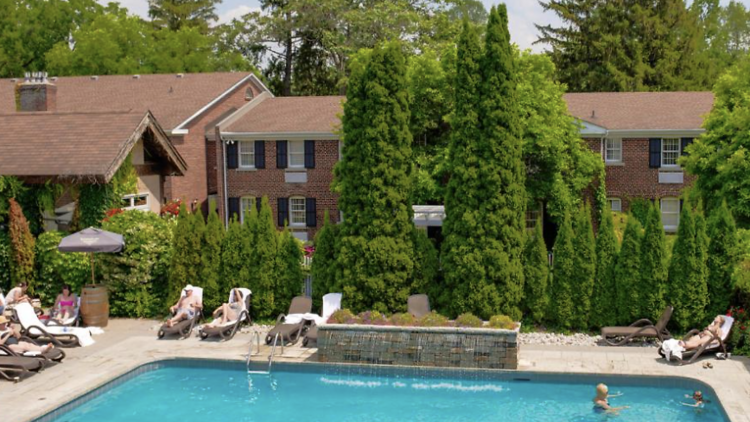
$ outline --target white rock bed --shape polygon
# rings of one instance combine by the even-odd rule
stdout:
[[[532,333],[520,333],[518,337],[519,344],[524,345],[549,345],[572,346],[598,346],[613,347],[606,344],[600,335],[590,335],[583,333],[577,333],[569,335],[546,332],[536,332]],[[657,347],[656,342],[637,339],[628,343],[624,346],[639,347]]]

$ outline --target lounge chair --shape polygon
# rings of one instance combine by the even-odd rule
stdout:
[[[733,327],[734,319],[729,316],[724,316],[724,322],[721,328],[721,335],[717,336],[711,333],[712,339],[710,342],[695,349],[682,351],[682,356],[680,360],[680,364],[688,364],[692,363],[700,357],[703,353],[720,352],[727,353],[727,349],[726,342],[730,334]],[[701,332],[699,329],[693,329],[683,336],[682,340],[687,341],[693,336]],[[661,357],[666,357],[662,348],[659,348],[659,353]]]
[[[29,357],[41,359],[48,363],[50,361],[60,363],[66,356],[65,352],[61,349],[56,347],[44,353],[28,352],[21,354],[12,351],[8,345],[0,345],[0,356]],[[40,343],[23,335],[19,340],[37,345]]]
[[[308,330],[303,342],[303,346],[307,346],[314,341],[317,345],[318,331],[318,327],[321,325],[326,324],[328,320],[333,313],[341,308],[342,293],[330,293],[323,296],[323,302],[321,315],[319,320],[316,320],[314,325]]]
[[[165,322],[158,331],[158,339],[164,338],[167,335],[178,334],[180,339],[187,338],[197,324],[202,318],[202,309],[197,309],[193,318],[183,320],[170,327]],[[197,296],[199,303],[203,302],[203,288],[192,286],[193,294]],[[181,298],[186,295],[184,288],[181,293]]]
[[[46,326],[78,326],[80,321],[80,313],[81,297],[77,297],[77,301],[76,306],[74,309],[74,314],[70,317],[63,320],[49,319]]]
[[[420,318],[425,315],[431,312],[430,304],[428,296],[425,294],[416,294],[418,295],[413,295],[408,298],[408,312],[416,318]]]
[[[210,336],[219,335],[224,341],[232,339],[240,327],[243,322],[252,322],[249,313],[251,302],[252,292],[246,288],[236,288],[241,292],[243,305],[242,309],[238,315],[238,319],[231,321],[219,326],[204,325],[200,330],[200,335],[201,339],[205,339]],[[234,302],[234,288],[230,293],[228,304]]]
[[[23,357],[0,355],[0,375],[7,380],[18,382],[20,381],[22,376],[38,372],[44,369],[45,365],[45,360],[28,357]]]
[[[628,342],[634,338],[655,338],[662,342],[672,337],[666,327],[673,313],[673,306],[667,306],[655,326],[649,319],[641,319],[626,327],[603,327],[601,330],[601,335],[607,344],[614,346],[620,346]]]
[[[287,314],[280,314],[277,319],[275,327],[270,330],[266,338],[266,345],[272,345],[277,334],[287,346],[293,344],[304,334],[304,332],[308,320],[304,319],[304,314],[310,314],[312,307],[312,301],[310,297],[298,296],[293,298],[288,310]]]
[[[76,327],[47,326],[40,321],[37,316],[33,307],[27,303],[21,303],[14,306],[14,314],[16,318],[21,326],[21,334],[33,339],[37,339],[42,338],[51,342],[58,347],[74,347],[78,345],[84,347],[93,344],[94,342],[88,329]]]

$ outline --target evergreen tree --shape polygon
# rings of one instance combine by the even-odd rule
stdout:
[[[618,242],[615,234],[612,213],[609,207],[605,205],[596,237],[596,276],[593,290],[590,326],[595,327],[611,326],[617,323],[616,295],[617,287],[615,276],[615,271],[618,254]]]
[[[157,27],[163,28],[167,28],[172,31],[177,31],[183,28],[198,28],[204,32],[208,32],[211,22],[209,21],[216,21],[218,17],[215,12],[215,5],[222,0],[149,0],[149,15]]]
[[[629,324],[638,319],[642,318],[640,302],[643,299],[639,290],[641,277],[640,268],[641,225],[635,217],[628,215],[621,248],[615,269],[617,324]]]
[[[277,271],[276,260],[278,248],[278,233],[275,227],[268,198],[263,196],[261,207],[258,217],[251,258],[253,272],[250,275],[250,288],[253,293],[253,308],[256,318],[267,318],[282,312],[286,312],[289,304],[279,302],[275,296],[277,281]]]
[[[223,291],[227,291],[233,287],[244,286],[249,286],[249,280],[243,278],[245,263],[247,259],[244,254],[246,241],[241,224],[237,220],[236,218],[232,218],[228,225],[226,235],[223,240],[221,251],[221,275]]]
[[[549,308],[550,300],[548,289],[549,277],[548,253],[544,241],[542,229],[542,223],[540,219],[537,223],[533,234],[527,237],[524,258],[524,274],[525,278],[524,311],[525,315],[530,316],[533,322],[540,324],[544,322],[547,316],[547,309]]]
[[[0,231],[0,289],[6,292],[11,288],[12,264],[13,257],[9,235],[4,231]]]
[[[340,192],[339,205],[345,216],[340,228],[340,248],[337,257],[338,279],[344,287],[343,293],[349,307],[355,310],[372,309],[382,311],[404,310],[414,276],[412,233],[413,227],[411,201],[412,157],[405,61],[400,43],[390,43],[361,55],[352,67],[342,121],[343,131],[343,157],[335,166],[335,189]]]
[[[576,321],[576,315],[575,292],[577,276],[576,261],[576,252],[573,245],[574,234],[572,228],[570,216],[566,213],[559,228],[553,249],[553,272],[550,293],[550,298],[552,302],[550,320],[557,328],[568,329],[573,327]]]
[[[707,309],[707,317],[725,313],[729,307],[732,294],[732,288],[731,284],[732,276],[739,261],[738,238],[734,221],[725,202],[722,202],[721,206],[713,211],[708,222],[710,239],[707,264],[708,270],[708,289],[709,303]]]
[[[661,214],[657,206],[649,206],[641,247],[640,265],[641,279],[638,290],[643,296],[640,301],[641,307],[639,314],[644,317],[656,320],[660,317],[667,304],[667,289],[668,268],[666,238],[661,219]]]
[[[589,322],[591,310],[591,301],[596,275],[596,246],[591,219],[591,210],[587,203],[577,213],[573,223],[573,227],[574,237],[572,243],[576,253],[574,265],[576,269],[577,279],[577,286],[573,289],[575,308],[575,319],[574,326],[580,329],[585,329],[589,327]]]
[[[705,309],[708,302],[708,290],[702,273],[701,254],[696,232],[693,214],[689,206],[684,206],[681,213],[677,236],[672,253],[668,276],[670,292],[669,297],[674,301],[673,305],[675,309],[673,319],[681,330],[686,331],[691,328],[702,324],[705,314]]]
[[[486,318],[498,313],[500,308],[500,297],[493,280],[489,279],[485,265],[484,249],[487,242],[487,235],[484,229],[484,218],[481,212],[486,197],[495,193],[485,189],[484,181],[480,175],[483,166],[482,159],[477,152],[481,141],[479,125],[479,95],[481,78],[479,64],[482,53],[476,28],[465,21],[458,45],[455,108],[451,120],[452,132],[449,148],[448,170],[451,175],[447,186],[445,203],[446,215],[443,226],[442,264],[446,287],[437,301],[443,307],[449,306],[453,316],[468,312]]]
[[[250,208],[245,210],[241,229],[242,233],[242,242],[239,253],[242,258],[242,265],[238,279],[233,282],[238,285],[229,287],[248,286],[256,283],[255,279],[258,269],[258,259],[256,256],[256,241],[258,234],[258,220],[260,210],[256,208],[255,204],[251,204]]]
[[[223,303],[223,297],[229,290],[223,285],[221,275],[222,265],[222,245],[225,234],[225,229],[217,213],[215,200],[211,200],[209,204],[209,212],[207,222],[205,227],[201,251],[201,275],[200,279],[204,289],[204,307],[209,311],[216,308]]]
[[[428,236],[427,231],[414,227],[412,230],[412,242],[414,246],[414,271],[411,291],[415,293],[421,292],[436,293],[438,289],[442,289],[443,286],[439,286],[435,283],[439,270],[439,265],[438,252],[432,240]],[[431,294],[430,297],[437,297]]]
[[[23,282],[28,282],[30,294],[34,291],[33,281],[34,283],[35,245],[35,241],[30,231],[28,222],[18,202],[14,199],[9,199],[9,230],[12,255],[12,281],[14,285]]]
[[[292,234],[287,228],[279,236],[277,260],[276,266],[278,274],[274,300],[278,305],[279,313],[286,313],[293,298],[301,293],[304,279],[304,275],[302,269],[302,264],[303,254],[301,244]]]
[[[201,254],[202,231],[199,231],[199,226],[194,216],[189,213],[184,203],[181,203],[180,210],[177,220],[177,225],[174,230],[173,243],[173,248],[169,273],[169,289],[167,293],[168,302],[172,303],[177,301],[185,284],[194,284],[199,287],[203,287],[200,282]]]
[[[329,216],[328,210],[325,210],[323,225],[317,233],[315,237],[315,250],[312,261],[311,268],[311,273],[313,280],[313,301],[320,306],[322,296],[328,293],[340,291],[342,286],[337,285],[336,280],[336,239],[338,232],[338,225],[331,223]]]

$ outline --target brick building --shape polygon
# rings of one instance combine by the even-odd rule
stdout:
[[[310,239],[321,224],[324,210],[328,210],[334,222],[340,219],[336,195],[330,191],[333,166],[340,156],[337,132],[343,97],[307,97],[275,98],[270,93],[260,95],[217,126],[217,134],[223,141],[216,145],[217,166],[220,170],[218,183],[221,208],[230,210],[227,215],[241,215],[244,209],[262,196],[268,196],[278,227],[287,221],[300,238]],[[669,92],[665,93],[581,93],[565,95],[571,115],[581,122],[580,134],[596,153],[600,153],[606,165],[606,183],[609,200],[613,210],[626,211],[636,197],[659,202],[666,231],[675,231],[679,222],[681,191],[693,181],[677,164],[677,159],[685,153],[685,147],[703,132],[702,121],[713,105],[713,95],[709,92]]]

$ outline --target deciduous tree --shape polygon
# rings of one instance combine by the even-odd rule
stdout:
[[[35,241],[29,229],[28,223],[19,204],[13,198],[8,201],[10,206],[9,215],[9,230],[12,254],[13,259],[12,266],[12,279],[13,283],[19,283],[24,282],[28,283],[30,292],[33,293],[34,289],[34,272],[35,254],[34,247]]]

